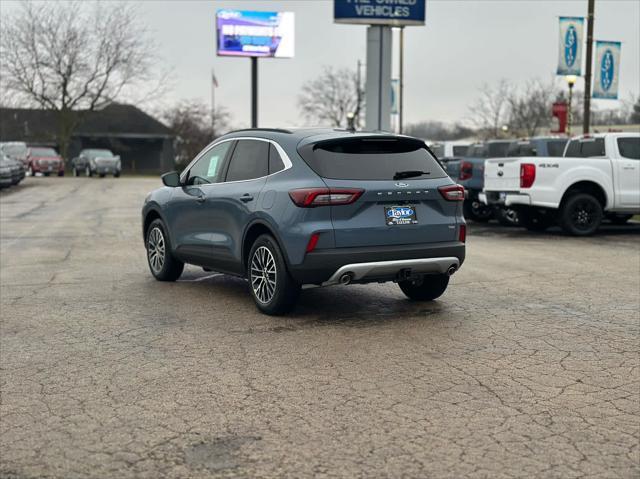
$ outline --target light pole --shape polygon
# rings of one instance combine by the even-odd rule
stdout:
[[[568,105],[568,110],[566,134],[570,137],[571,135],[572,119],[573,121],[572,114],[572,91],[577,78],[575,75],[567,75],[565,78],[567,82],[569,88]]]

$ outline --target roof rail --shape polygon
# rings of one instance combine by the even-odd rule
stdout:
[[[244,129],[235,130],[228,133],[248,132],[251,131],[254,131],[270,132],[291,134],[293,132],[290,130],[279,128],[246,128]]]

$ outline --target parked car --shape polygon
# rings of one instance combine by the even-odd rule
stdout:
[[[22,163],[25,172],[28,166],[27,155],[27,145],[23,142],[2,142],[0,145],[0,151],[6,156],[11,159],[16,160]]]
[[[0,152],[0,189],[9,187],[13,185],[15,180],[15,166],[12,160]]]
[[[64,161],[52,147],[29,146],[27,150],[27,174],[31,176],[36,176],[36,174],[40,173],[46,176],[53,174],[60,176],[64,176]]]
[[[469,142],[459,141],[446,141],[434,143],[429,146],[431,150],[435,155],[438,159],[447,158],[459,157],[463,157],[467,155],[470,146]]]
[[[162,176],[164,187],[154,191],[146,198],[142,211],[143,234],[150,272],[159,281],[174,281],[180,277],[185,263],[199,265],[204,268],[247,278],[250,292],[259,310],[268,314],[283,314],[293,306],[301,288],[342,284],[395,281],[408,298],[416,300],[434,300],[446,291],[450,277],[464,262],[466,229],[461,206],[465,191],[449,178],[420,139],[381,133],[354,133],[329,129],[282,130],[252,129],[226,134],[204,149],[181,174],[171,172]]]
[[[561,157],[569,138],[551,136],[549,137],[536,137],[514,141],[508,146],[506,157],[512,157],[534,156],[545,157]],[[519,218],[517,209],[496,205],[495,207],[494,216],[500,224],[507,226],[515,226],[519,225]]]
[[[504,157],[512,140],[492,140],[485,143],[477,143],[470,146],[465,157],[443,160],[447,172],[452,179],[465,188],[466,196],[464,203],[464,217],[479,222],[486,222],[493,218],[494,210],[478,200],[478,195],[482,191],[484,183],[484,162],[488,158]]]
[[[608,133],[576,137],[567,143],[563,157],[528,157],[487,160],[485,174],[485,185],[481,200],[492,205],[498,204],[517,209],[523,226],[531,230],[542,231],[557,222],[567,234],[582,236],[593,234],[606,216],[616,223],[623,223],[640,212],[640,133]]]
[[[72,168],[74,176],[79,176],[83,171],[87,178],[97,174],[102,178],[111,173],[116,178],[120,176],[121,172],[121,163],[120,156],[114,155],[109,149],[85,149],[80,152],[79,156],[72,160]]]

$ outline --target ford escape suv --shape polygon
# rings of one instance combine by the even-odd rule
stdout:
[[[277,129],[252,129],[233,132],[219,138],[203,150],[179,176],[177,172],[165,173],[161,178],[165,186],[148,194],[142,210],[143,233],[150,272],[160,281],[174,281],[180,277],[185,263],[246,278],[257,307],[266,314],[283,314],[292,308],[302,288],[328,285],[394,281],[407,297],[416,300],[432,300],[444,293],[451,276],[464,262],[466,228],[462,212],[464,190],[450,179],[423,142],[414,138],[383,133],[354,132],[326,129],[281,130]]]

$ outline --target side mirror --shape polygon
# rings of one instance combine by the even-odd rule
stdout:
[[[175,171],[174,171],[163,174],[161,177],[163,184],[168,187],[177,187],[181,186],[179,174]]]

